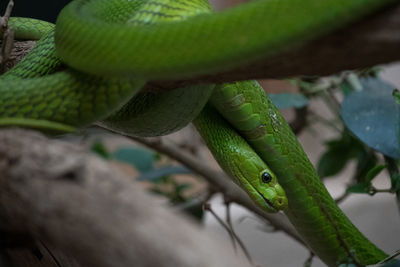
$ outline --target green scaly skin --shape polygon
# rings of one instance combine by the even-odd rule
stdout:
[[[116,10],[115,6],[123,6],[124,14],[132,10],[130,2],[119,0],[75,0],[65,7],[58,17],[56,32],[56,45],[58,53],[64,62],[77,69],[88,73],[106,75],[134,75],[154,80],[163,79],[177,79],[194,75],[212,73],[245,65],[311,39],[345,25],[398,0],[256,0],[219,12],[191,17],[182,22],[153,24],[147,27],[127,25],[108,20],[103,20],[101,14],[111,10]],[[176,1],[185,6],[189,6],[200,1]],[[173,3],[167,0],[163,3]]]
[[[278,181],[275,174],[271,171],[265,163],[242,137],[208,104],[193,122],[199,132],[218,163],[233,180],[238,185],[248,194],[259,207],[268,212],[275,212],[286,209],[288,202],[284,191]],[[263,180],[264,174],[268,174],[268,180]]]
[[[214,85],[206,84],[196,84],[189,86],[175,89],[169,92],[143,92],[133,98],[119,110],[98,124],[109,129],[122,133],[138,136],[154,136],[165,135],[176,131],[182,128],[192,121],[201,111],[211,95]],[[141,25],[148,26],[155,23],[169,23],[173,21],[180,21],[199,14],[208,13],[212,11],[211,7],[207,1],[201,0],[191,1],[189,5],[184,5],[179,1],[159,1],[138,1],[134,12],[125,18],[127,23],[132,27]],[[108,8],[116,7],[107,5],[96,12],[110,14]],[[179,106],[175,104],[179,102]]]
[[[29,38],[27,28],[32,26],[33,39],[40,38],[39,34],[44,34],[32,51],[10,71],[0,77],[0,125],[4,126],[9,125],[28,127],[50,132],[72,132],[77,127],[87,126],[98,120],[103,119],[122,107],[123,104],[142,88],[145,83],[144,79],[107,78],[84,74],[71,69],[56,71],[63,67],[54,47],[54,33],[51,24],[35,20],[19,18],[10,20],[11,26],[15,28],[18,38],[22,26],[22,39]]]
[[[256,1],[214,14],[202,14],[184,21],[128,26],[131,14],[142,5],[145,1],[105,0],[75,0],[63,10],[57,22],[56,33],[57,53],[65,63],[80,71],[91,74],[87,76],[72,70],[54,73],[55,69],[47,69],[46,65],[53,65],[51,59],[56,53],[50,48],[46,54],[38,44],[34,57],[40,67],[38,72],[43,78],[32,77],[21,84],[28,89],[22,89],[19,79],[32,69],[20,67],[20,72],[0,80],[0,124],[14,123],[18,125],[26,126],[37,120],[39,125],[62,124],[80,127],[95,121],[104,119],[125,104],[145,81],[151,79],[172,79],[217,72],[248,64],[308,40],[353,21],[397,0],[282,0]],[[283,119],[267,99],[260,103],[254,99],[252,107],[244,106],[243,110],[254,110],[255,116],[236,111],[239,120],[238,125],[246,125],[243,134],[276,174],[290,199],[287,214],[307,243],[328,265],[335,266],[339,263],[352,261],[359,265],[373,264],[386,256],[367,240],[348,220],[336,206],[317,177],[305,154]],[[190,10],[194,3],[209,9],[208,3],[200,1],[160,1],[149,1],[146,8],[152,8],[141,14],[156,14],[155,17],[168,17],[167,11],[157,12],[156,8],[164,7],[169,13],[181,9]],[[102,89],[107,82],[112,89],[98,92],[92,86],[93,82]],[[257,90],[245,89],[251,95],[257,95]],[[220,142],[209,142],[216,146],[223,146],[222,138]],[[42,44],[50,45],[53,36],[49,34],[47,43]],[[265,123],[265,127],[256,127],[260,121]],[[220,160],[225,166],[230,160]],[[81,87],[81,91],[74,89],[77,84]],[[171,10],[168,5],[176,5]],[[55,77],[58,82],[51,81]]]
[[[42,38],[45,34],[52,30],[54,30],[54,24],[44,21],[31,18],[10,18],[8,25],[9,26],[17,30],[18,38],[20,40],[38,40]],[[0,32],[1,34],[1,30],[0,28]]]
[[[39,34],[48,31],[29,55],[0,79],[10,90],[3,88],[7,94],[4,100],[4,104],[0,106],[0,112],[5,118],[0,119],[0,125],[16,125],[54,132],[74,131],[69,125],[79,126],[86,125],[88,121],[93,121],[93,115],[105,117],[105,112],[91,112],[78,106],[78,111],[71,106],[63,109],[64,106],[80,103],[92,107],[88,100],[74,97],[79,90],[83,95],[104,97],[103,101],[96,101],[95,105],[109,99],[108,94],[117,92],[117,83],[132,80],[128,79],[105,78],[99,79],[93,75],[86,75],[69,69],[58,71],[64,67],[57,55],[53,43],[54,35],[52,26],[46,23],[42,25],[39,21],[20,18],[11,20],[11,26],[17,29],[22,27],[23,39],[27,36],[27,25],[32,24],[33,32],[32,38],[37,39]],[[132,98],[123,106],[98,124],[117,132],[145,136],[149,136],[167,134],[181,128],[186,125],[201,111],[211,95],[214,85],[194,85],[183,88],[179,88],[171,92],[156,93],[146,92]],[[276,181],[276,177],[271,173],[259,157],[236,132],[224,130],[229,134],[230,138],[220,140],[219,145],[220,151],[227,151],[235,146],[241,147],[236,154],[241,159],[239,168],[233,164],[224,164],[229,161],[225,156],[220,158],[225,160],[220,161],[226,172],[232,175],[232,178],[240,177],[242,186],[253,198],[260,207],[269,212],[276,212],[288,206],[284,191]],[[203,1],[193,2],[185,7],[181,3],[173,1],[167,5],[166,1],[156,2],[136,2],[134,15],[126,18],[131,25],[146,25],[150,23],[165,22],[184,19],[185,17],[211,11],[209,4]],[[260,174],[261,170],[272,178],[268,183],[258,184],[262,180]],[[102,88],[97,94],[86,86],[90,86]],[[241,171],[247,176],[233,175],[235,170]],[[120,106],[122,94],[117,94],[116,100]],[[44,101],[40,103],[46,93],[50,95]],[[162,121],[153,119],[161,114]],[[76,112],[74,117],[64,112]],[[105,19],[116,19],[112,16],[107,18],[106,12]],[[175,105],[178,101],[182,102],[180,106]],[[47,108],[52,108],[54,112],[49,112]],[[256,182],[259,189],[254,190]],[[216,127],[210,134],[220,128]],[[86,81],[86,79],[95,79],[92,81]],[[42,94],[36,97],[34,93]],[[256,170],[250,166],[257,166]],[[42,81],[41,85],[35,82]],[[61,108],[56,108],[61,103]],[[154,12],[155,7],[158,11]]]
[[[58,71],[67,67],[61,63],[54,46],[54,25],[36,20],[23,18],[11,18],[10,25],[17,30],[17,37],[23,39],[39,39],[41,34],[45,34],[28,56],[26,57],[10,71],[1,77],[0,91],[5,93],[4,103],[0,108],[0,126],[6,126],[11,124],[54,132],[73,131],[75,127],[82,127],[94,122],[111,130],[141,136],[165,135],[178,130],[185,126],[196,117],[204,106],[212,92],[213,85],[195,85],[177,89],[166,93],[145,92],[138,94],[139,89],[143,86],[144,82],[142,78],[108,78],[89,75],[90,79],[81,79],[82,74],[72,70]],[[125,22],[131,25],[143,25],[147,27],[149,23],[165,22],[184,19],[190,16],[211,11],[211,7],[205,0],[194,1],[189,5],[182,5],[182,2],[154,1],[144,1],[128,2],[124,5],[114,5],[100,11],[103,19],[117,23]],[[20,102],[22,98],[30,99],[33,95],[40,95],[35,99],[40,99],[46,94],[51,86],[52,90],[49,98],[45,99],[39,108],[31,110],[24,101]],[[94,86],[104,89],[104,93],[95,94],[90,90]],[[64,100],[60,109],[54,108],[60,99]],[[20,88],[18,94],[10,93],[12,88]],[[64,107],[73,107],[67,111],[74,114],[67,114]],[[178,106],[174,104],[178,101],[182,103]],[[65,97],[65,92],[72,93]],[[78,102],[86,105],[77,106]],[[32,29],[30,37],[28,28]],[[165,110],[166,106],[173,107]],[[117,11],[120,16],[115,16]],[[19,111],[14,113],[14,108]],[[155,7],[158,11],[154,12]]]
[[[287,123],[258,83],[254,81],[249,81],[218,86],[214,91],[211,101],[218,110],[244,137],[277,176],[287,195],[289,205],[285,212],[304,240],[316,254],[327,264],[331,266],[337,266],[342,263],[352,263],[363,266],[373,264],[385,258],[386,254],[365,238],[343,213],[336,204],[322,183],[311,163]]]

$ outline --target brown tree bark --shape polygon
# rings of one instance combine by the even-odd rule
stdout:
[[[15,232],[27,232],[35,238],[73,257],[84,266],[108,267],[129,266],[168,266],[181,267],[226,266],[248,266],[246,260],[234,254],[229,243],[220,240],[180,214],[173,213],[168,207],[160,205],[159,201],[145,193],[132,181],[106,162],[81,150],[75,145],[48,139],[36,133],[22,130],[0,130],[0,230]]]

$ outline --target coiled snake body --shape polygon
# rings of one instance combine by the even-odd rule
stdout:
[[[15,125],[49,131],[68,132],[95,122],[115,131],[144,136],[164,134],[177,130],[194,119],[194,123],[222,168],[239,184],[260,207],[271,212],[283,210],[309,247],[328,265],[335,266],[344,263],[363,265],[374,264],[387,256],[362,235],[337,206],[321,182],[314,169],[286,122],[257,83],[250,81],[219,85],[195,85],[160,94],[138,92],[148,80],[174,79],[220,71],[247,64],[260,57],[265,58],[293,44],[297,44],[352,21],[394,1],[388,0],[258,0],[215,14],[206,0],[152,0],[146,1],[116,0],[75,0],[62,10],[54,30],[52,25],[29,19],[15,19],[10,21],[22,38],[36,38],[43,36],[31,53],[12,69],[0,78],[0,126]]]

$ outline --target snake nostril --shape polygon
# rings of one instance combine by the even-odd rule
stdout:
[[[281,197],[277,199],[277,203],[279,207],[284,207],[286,204],[285,200],[283,200],[285,199]]]

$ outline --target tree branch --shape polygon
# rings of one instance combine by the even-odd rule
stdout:
[[[280,213],[276,214],[267,213],[258,208],[245,192],[232,182],[228,176],[222,171],[220,171],[210,168],[210,166],[191,154],[183,150],[166,138],[143,138],[130,136],[126,136],[129,138],[166,155],[178,161],[196,173],[200,174],[205,179],[219,192],[221,192],[228,201],[236,203],[244,207],[253,212],[262,218],[266,219],[271,224],[278,230],[284,231],[288,235],[304,245],[304,243],[299,236],[297,232],[287,219],[287,217]]]
[[[84,266],[110,267],[127,266],[233,266],[248,266],[245,259],[234,255],[228,246],[208,233],[192,222],[164,207],[160,206],[154,198],[146,194],[131,181],[116,170],[109,164],[94,156],[89,155],[74,145],[48,139],[38,134],[26,130],[0,130],[0,207],[0,229],[21,232],[27,231],[35,237],[74,257]]]
[[[15,41],[14,40],[12,49],[8,57],[8,60],[5,62],[4,69],[5,72],[12,68],[15,65],[25,56],[30,52],[35,45],[37,41]],[[0,40],[0,45],[1,47],[2,43]]]

